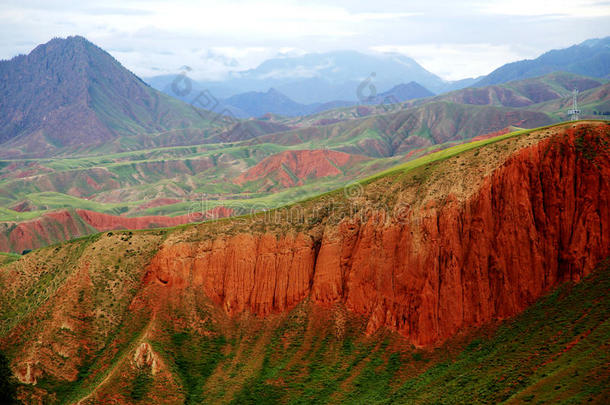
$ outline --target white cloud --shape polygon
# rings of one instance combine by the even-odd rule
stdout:
[[[524,52],[518,52],[507,45],[493,45],[485,43],[474,43],[472,44],[430,44],[408,45],[387,45],[373,46],[371,50],[384,53],[394,52],[406,55],[414,59],[428,70],[447,80],[456,80],[469,77],[475,77],[486,74],[506,63],[517,60],[536,56],[536,51]]]
[[[35,46],[57,36],[82,35],[107,50],[127,67],[142,76],[175,72],[183,65],[192,66],[194,78],[221,78],[231,70],[244,70],[254,67],[269,57],[344,49],[365,50],[395,50],[413,57],[425,67],[445,78],[454,79],[486,73],[504,63],[525,57],[533,57],[553,47],[563,47],[589,38],[610,35],[610,3],[590,0],[524,0],[502,1],[467,0],[460,2],[449,0],[418,2],[391,0],[315,0],[306,2],[294,0],[225,0],[179,1],[107,0],[102,7],[98,1],[47,0],[0,0],[0,58],[9,58],[19,53],[27,53]]]
[[[169,2],[165,1],[115,1],[107,1],[105,7],[85,6],[88,2],[83,2],[80,7],[59,7],[52,4],[39,3],[26,8],[19,2],[13,2],[6,5],[1,13],[2,18],[15,22],[36,19],[49,21],[58,20],[70,20],[82,27],[94,27],[98,25],[105,30],[133,33],[148,27],[175,32],[203,35],[253,36],[280,35],[286,38],[297,36],[335,36],[352,35],[354,25],[375,21],[384,21],[405,18],[417,13],[399,12],[392,13],[382,12],[349,12],[347,8],[319,3],[305,3],[289,0],[220,1],[216,0],[191,1],[183,0]]]
[[[277,79],[284,78],[310,78],[314,77],[319,76],[319,72],[330,67],[332,67],[332,63],[330,61],[326,64],[315,66],[308,67],[304,66],[297,66],[290,69],[279,69],[273,70],[267,73],[256,76],[260,79],[266,79],[273,78]]]
[[[477,5],[478,10],[484,13],[491,14],[513,16],[539,16],[553,18],[581,18],[604,17],[610,16],[610,5],[607,1],[589,0],[512,0],[508,1],[492,1],[482,2]]]

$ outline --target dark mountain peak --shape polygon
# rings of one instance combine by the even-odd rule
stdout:
[[[592,48],[595,47],[610,47],[610,36],[602,38],[597,38],[589,39],[584,41],[580,44],[579,45],[583,46],[587,46]]]
[[[0,63],[0,142],[3,156],[27,155],[34,156],[51,155],[62,148],[87,148],[107,142],[124,135],[140,135],[165,129],[170,120],[158,121],[161,115],[186,108],[156,92],[123,66],[107,52],[80,35],[64,38],[55,38],[44,44],[38,46],[28,54]],[[182,112],[174,116],[179,120],[184,120]],[[187,108],[190,116],[194,114],[191,108]],[[189,125],[179,124],[183,128]]]
[[[423,86],[418,83],[414,81],[412,81],[408,83],[402,83],[395,86],[391,89],[390,88],[389,92],[403,90],[416,90],[433,94]]]
[[[385,92],[380,94],[379,97],[383,98],[392,97],[396,99],[401,102],[413,99],[430,97],[435,95],[433,93],[415,81],[410,81],[412,82],[399,84],[393,87],[389,90]]]
[[[225,100],[231,104],[232,103],[241,100],[257,101],[266,100],[271,100],[279,102],[295,103],[290,98],[283,93],[272,87],[265,92],[261,91],[253,91],[237,94],[230,97]]]
[[[59,37],[55,37],[46,43],[38,46],[37,48],[41,47],[58,46],[76,46],[80,45],[80,46],[89,44],[95,46],[93,43],[84,37],[79,35],[75,35],[71,36],[67,36],[66,38]]]
[[[46,43],[39,45],[32,50],[27,56],[27,58],[35,60],[39,58],[48,57],[54,55],[66,56],[73,55],[85,56],[89,52],[107,53],[92,43],[82,36],[70,36],[66,38],[55,37]]]
[[[123,77],[122,81],[139,80],[136,76],[126,69],[113,57],[108,53],[82,36],[70,36],[66,38],[54,38],[46,43],[36,46],[28,55],[19,56],[0,64],[0,70],[3,82],[0,86],[10,86],[10,81],[16,80],[22,83],[28,81],[38,87],[32,87],[32,91],[44,87],[42,82],[51,85],[69,86],[71,92],[81,84],[88,83],[97,76],[103,76],[109,78]],[[81,86],[78,92],[86,91],[85,87]]]
[[[267,91],[268,96],[269,95],[278,97],[284,97],[288,98],[288,97],[276,89],[272,87]]]
[[[497,69],[474,84],[475,87],[480,87],[540,76],[557,71],[563,71],[580,75],[602,78],[610,74],[610,37],[599,39],[591,39],[564,49],[557,49],[546,52],[535,59],[528,59],[506,64]]]
[[[265,92],[260,92],[254,91],[238,94],[230,97],[224,100],[226,104],[245,112],[250,116],[255,117],[259,117],[269,113],[274,113],[286,116],[292,116],[305,114],[311,111],[310,107],[296,102],[275,88],[271,87]]]
[[[279,103],[284,103],[294,105],[299,105],[301,104],[297,103],[289,97],[283,93],[276,89],[272,87],[267,91],[266,96],[267,99],[272,100]]]

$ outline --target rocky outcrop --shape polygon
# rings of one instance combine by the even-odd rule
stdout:
[[[25,362],[17,366],[15,370],[15,376],[21,383],[26,384],[36,384],[38,379],[42,376],[43,372],[37,367],[38,365],[32,362]]]
[[[161,361],[150,345],[149,343],[143,342],[136,348],[133,358],[133,361],[136,367],[140,369],[150,369],[151,374],[155,375],[160,371],[161,367]]]
[[[344,304],[349,310],[368,318],[367,332],[372,333],[384,326],[396,330],[417,345],[431,345],[443,341],[463,328],[514,315],[564,280],[579,280],[590,272],[600,259],[610,254],[610,162],[608,125],[599,125],[593,128],[575,127],[518,150],[478,183],[477,188],[466,197],[449,193],[409,208],[389,221],[379,212],[362,219],[346,218],[337,225],[326,226],[321,237],[314,233],[300,232],[223,235],[209,240],[194,242],[166,242],[149,265],[147,278],[150,288],[169,297],[181,297],[177,290],[190,289],[196,293],[203,293],[231,314],[247,311],[262,315],[291,308],[306,297],[319,305]]]

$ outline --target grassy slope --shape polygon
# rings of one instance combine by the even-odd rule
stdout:
[[[18,221],[35,217],[46,210],[65,208],[86,208],[105,213],[126,213],[130,215],[181,215],[188,212],[194,198],[199,201],[201,194],[214,201],[210,205],[225,205],[244,209],[237,212],[247,212],[261,204],[269,208],[329,190],[356,177],[318,179],[301,188],[295,188],[279,195],[259,192],[254,185],[243,187],[232,183],[231,179],[266,157],[285,150],[327,148],[365,154],[406,153],[421,144],[437,143],[443,148],[456,143],[438,135],[450,133],[459,127],[457,135],[461,142],[481,132],[481,123],[499,119],[497,107],[462,105],[440,102],[426,104],[403,104],[389,110],[389,114],[364,117],[346,116],[348,120],[337,124],[299,129],[261,138],[270,142],[252,145],[247,142],[157,148],[156,141],[149,144],[149,149],[81,158],[0,161],[0,221]],[[555,74],[539,78],[501,85],[507,88],[526,88],[531,82],[548,87],[562,94],[568,93],[564,85],[571,80],[589,80],[575,75]],[[594,110],[607,110],[607,84],[581,93],[581,107],[585,114]],[[564,119],[570,101],[569,97],[530,106],[524,109],[548,115],[550,122]],[[400,157],[375,159],[354,170],[362,177],[395,165]],[[41,178],[31,181],[14,178],[16,171],[7,168],[14,163],[22,165],[26,171],[38,163],[42,168],[34,168],[34,174],[42,174]],[[177,198],[186,201],[181,204],[138,210],[138,205],[157,198]],[[5,210],[25,199],[32,199],[41,211],[36,213],[21,214]],[[203,170],[196,170],[203,162],[212,162],[213,167]],[[436,147],[422,147],[411,159]],[[411,123],[419,113],[423,122]],[[174,135],[158,133],[159,138]],[[88,199],[74,197],[79,193]],[[318,115],[306,118],[313,120],[318,119]],[[327,113],[342,112],[342,108]],[[54,172],[49,175],[44,173],[49,170]],[[521,109],[507,109],[514,112]],[[137,111],[131,111],[137,118]]]
[[[0,207],[0,221],[18,221],[34,218],[49,210],[69,208],[81,208],[114,215],[134,211],[136,207],[155,198],[157,193],[168,193],[177,188],[195,196],[206,195],[210,197],[210,206],[222,205],[234,208],[239,212],[249,212],[254,207],[272,208],[337,188],[357,175],[367,175],[400,163],[400,158],[373,159],[352,167],[347,175],[309,180],[304,186],[291,188],[275,193],[258,191],[258,184],[236,185],[226,178],[228,169],[213,167],[202,172],[192,170],[193,161],[204,159],[216,161],[222,156],[229,156],[237,162],[244,162],[245,167],[254,165],[262,158],[283,150],[300,149],[296,146],[286,147],[270,144],[261,144],[254,147],[239,146],[200,151],[186,157],[167,158],[173,152],[181,155],[183,148],[159,151],[124,153],[102,157],[39,161],[63,176],[57,180],[51,180],[53,191],[42,191],[49,182],[6,179],[0,181],[0,201],[6,208],[26,198],[35,206],[45,208],[38,211],[21,213]],[[67,194],[75,187],[85,194],[90,193],[103,201],[105,194],[112,190],[104,185],[104,179],[115,179],[133,196],[132,200],[113,203],[82,198]],[[190,196],[185,202],[169,206],[155,207],[140,211],[136,215],[182,215],[187,213],[194,202]],[[448,147],[454,144],[450,142],[419,150],[411,158],[425,154],[434,149]],[[107,169],[106,174],[94,174],[88,171],[94,167]],[[98,191],[86,181],[92,178],[98,184],[102,184],[102,189]],[[156,172],[158,167],[165,168],[162,172]],[[180,194],[174,195],[167,196],[183,198]]]
[[[207,321],[207,332],[203,335],[190,328],[164,322],[157,332],[146,339],[169,367],[173,377],[170,382],[179,386],[173,394],[180,394],[171,403],[294,404],[345,403],[349,404],[442,403],[605,403],[610,393],[609,353],[610,333],[609,311],[610,261],[605,261],[595,273],[578,284],[567,283],[540,300],[523,314],[495,325],[468,332],[435,349],[423,350],[409,346],[397,335],[384,331],[370,337],[363,336],[364,323],[338,306],[328,311],[313,307],[305,302],[288,314],[272,317],[265,321],[241,318],[228,325],[214,318],[213,310],[203,306],[198,311]],[[60,403],[69,403],[86,397],[95,402],[90,395],[96,393],[105,398],[119,398],[121,403],[156,403],[172,396],[160,382],[169,384],[164,377],[144,377],[130,362],[134,348],[142,341],[146,325],[129,316],[129,323],[116,332],[122,342],[117,351],[102,351],[103,360],[87,362],[81,367],[78,380],[71,384],[43,378],[36,387],[56,391]],[[180,320],[189,315],[176,308],[172,316]],[[106,365],[105,372],[97,372],[97,363]]]
[[[19,259],[20,255],[17,254],[0,252],[0,266],[7,264]]]
[[[236,162],[244,162],[245,166],[252,166],[265,157],[284,150],[321,147],[310,141],[306,144],[287,146],[271,144],[261,144],[253,146],[236,146],[218,145],[208,148],[188,147],[166,148],[107,155],[98,157],[55,160],[41,160],[37,162],[50,169],[63,177],[54,180],[34,181],[6,178],[0,181],[0,221],[19,221],[37,217],[46,210],[20,213],[5,209],[24,199],[28,199],[36,206],[51,210],[65,208],[83,208],[105,213],[116,214],[128,212],[139,205],[159,196],[182,198],[180,194],[172,195],[170,190],[180,189],[189,194],[211,196],[210,206],[222,205],[238,208],[238,212],[249,212],[254,207],[262,205],[266,208],[272,208],[339,187],[346,182],[353,180],[353,176],[323,178],[308,182],[305,186],[288,189],[279,193],[261,193],[247,187],[234,185],[226,176],[228,169],[217,166],[200,173],[189,168],[195,160],[207,159],[216,163],[221,156],[228,156]],[[374,159],[360,164],[353,172],[365,176],[396,165],[401,157]],[[104,194],[111,191],[110,185],[104,186],[104,180],[114,179],[134,197],[127,201],[114,203],[104,202]],[[170,206],[157,207],[138,212],[137,215],[182,215],[187,213],[193,201],[188,200],[183,203]],[[453,146],[457,142],[447,142],[418,150],[409,159],[426,154],[435,149]],[[75,187],[86,195],[99,196],[94,199],[84,199],[68,194]],[[97,175],[89,172],[93,168],[104,168],[108,171]],[[91,178],[103,188],[98,190],[87,182]],[[346,139],[347,144],[356,144],[361,137]],[[28,165],[34,161],[23,160],[23,164]],[[155,171],[164,168],[160,174]]]
[[[274,193],[239,192],[233,189],[234,197],[219,198],[206,193],[204,191],[221,191],[210,185],[205,189],[199,191],[208,197],[199,197],[194,201],[186,201],[170,205],[150,208],[138,213],[138,215],[183,215],[195,212],[207,211],[217,206],[225,206],[234,209],[237,215],[248,214],[264,210],[270,210],[288,205],[297,201],[302,201],[315,198],[323,193],[329,193],[345,185],[346,178],[325,178],[299,187],[295,187]],[[378,172],[359,183],[368,183],[378,178],[395,173],[407,171],[453,156],[466,151],[513,137],[523,135],[533,131],[557,126],[563,124],[554,124],[550,126],[528,130],[520,130],[496,137],[452,146],[437,152],[429,152],[440,146],[424,149],[413,156],[414,159],[402,164],[396,165],[397,159],[385,159],[366,162],[363,166],[368,166],[364,173]],[[127,211],[147,201],[146,200],[134,201],[122,203],[101,203],[54,192],[44,192],[29,194],[29,199],[36,204],[51,209],[76,208],[84,208],[99,212],[118,215]],[[46,211],[37,211],[20,213],[10,210],[0,208],[0,221],[21,221],[36,218]],[[382,170],[389,165],[390,169]],[[443,145],[450,146],[452,142]]]
[[[236,209],[238,213],[248,213],[256,210],[276,208],[303,199],[313,197],[317,195],[341,187],[347,179],[330,178],[320,180],[304,186],[291,188],[284,191],[267,194],[253,193],[245,193],[238,198],[210,199],[205,201],[205,207],[213,208],[215,206],[222,205]],[[37,192],[32,188],[29,193],[19,194],[21,198],[26,197],[36,205],[45,206],[50,210],[65,208],[82,208],[115,215],[126,211],[131,207],[144,203],[146,200],[110,204],[92,201],[57,192]],[[449,143],[425,149],[413,156],[425,155],[398,166],[395,165],[397,159],[378,159],[367,162],[362,166],[371,167],[371,171],[384,166],[393,166],[389,171],[398,170],[406,170],[477,147],[509,137],[529,132],[529,129],[486,140],[466,143],[450,147],[440,152],[428,153],[433,148],[453,145]],[[73,159],[67,159],[60,161],[52,160],[48,163],[59,164],[75,171],[107,162],[109,167],[115,167],[119,164],[113,163],[118,159],[133,157],[141,161],[142,157],[147,157],[156,151],[144,152],[140,151],[96,158],[91,161],[85,158]],[[186,215],[193,206],[192,200],[181,203],[144,210],[140,215]],[[36,218],[45,212],[45,210],[21,213],[0,207],[0,221],[21,221]],[[202,193],[216,191],[211,184],[198,191]],[[0,181],[0,185],[11,186],[11,181]],[[163,157],[157,157],[154,161],[162,161]],[[388,171],[383,171],[373,177],[382,175]],[[11,204],[17,202],[10,199]]]
[[[608,346],[610,331],[608,322],[610,266],[607,260],[598,272],[578,285],[565,285],[516,318],[484,329],[471,331],[434,350],[418,350],[408,345],[397,335],[383,331],[369,338],[363,335],[364,323],[338,306],[329,311],[312,308],[306,301],[288,314],[273,316],[264,321],[244,318],[229,321],[219,316],[210,304],[197,304],[197,318],[203,319],[207,332],[203,334],[191,328],[188,323],[159,320],[159,325],[146,338],[171,370],[171,382],[180,385],[175,403],[225,402],[246,403],[494,403],[506,400],[519,402],[556,401],[584,402],[590,398],[599,403],[608,397]],[[108,347],[98,353],[101,359],[87,361],[79,367],[79,378],[73,383],[43,379],[38,386],[60,393],[61,404],[93,394],[118,396],[127,402],[146,403],[159,400],[168,381],[159,378],[145,381],[129,361],[133,349],[143,338],[144,325],[124,314],[133,324],[121,323],[108,339]],[[93,279],[92,302],[105,302],[108,270],[122,252],[113,250],[118,244],[133,241],[130,233],[122,232],[112,236],[90,237],[36,252],[32,258],[66,250],[69,260],[48,261],[57,273],[46,271],[28,286],[28,291],[42,291],[45,295],[25,294],[10,306],[3,296],[3,336],[26,314],[32,314],[44,302],[49,302],[67,275],[67,268],[81,261],[107,276]],[[436,153],[363,181],[365,185],[379,177],[408,172],[458,153],[519,134],[509,134],[502,137],[459,146],[451,150]],[[188,319],[192,315],[175,306],[170,320]],[[130,276],[134,281],[142,275],[142,262],[136,257],[140,265],[134,267]],[[148,258],[162,239],[146,242]],[[112,344],[112,336],[121,336],[117,352]],[[125,310],[130,296],[117,296]],[[148,235],[152,232],[138,232],[133,235]],[[104,364],[100,372],[95,364]]]
[[[381,334],[369,339],[360,338],[356,321],[340,339],[330,328],[320,330],[316,336],[307,336],[309,329],[294,317],[289,317],[276,329],[262,353],[262,364],[233,399],[233,403],[369,403],[486,403],[513,402],[558,403],[562,402],[581,403],[591,399],[600,402],[609,395],[610,376],[608,372],[609,354],[604,348],[610,343],[609,298],[607,292],[610,287],[610,262],[606,261],[596,273],[578,285],[566,284],[517,317],[500,324],[497,329],[473,331],[466,337],[459,338],[433,351],[398,350],[395,336]],[[240,378],[239,371],[229,371],[227,375]],[[218,400],[209,392],[207,397],[212,401]],[[225,388],[233,384],[228,377]]]

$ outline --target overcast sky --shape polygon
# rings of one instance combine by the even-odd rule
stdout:
[[[175,73],[183,64],[192,67],[194,78],[220,78],[229,71],[252,68],[264,60],[278,55],[348,49],[364,52],[399,52],[412,57],[427,69],[445,79],[453,80],[485,74],[507,62],[534,57],[550,49],[566,47],[586,39],[610,35],[610,1],[580,0],[514,0],[510,1],[476,0],[462,1],[352,0],[300,1],[282,0],[178,1],[166,2],[156,1],[108,0],[103,7],[100,1],[0,0],[0,59],[8,59],[20,53],[27,53],[38,44],[46,42],[52,38],[78,34],[86,37],[109,52],[128,68],[143,77],[166,73]]]

